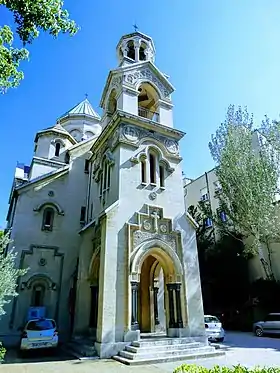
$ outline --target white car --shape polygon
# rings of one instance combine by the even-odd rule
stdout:
[[[225,332],[219,319],[215,316],[209,315],[205,315],[204,317],[206,334],[209,340],[212,341],[223,342],[225,337]]]
[[[58,333],[55,321],[51,319],[47,319],[35,319],[28,321],[25,327],[24,327],[21,339],[20,350],[28,350],[46,348],[56,348],[58,345]]]

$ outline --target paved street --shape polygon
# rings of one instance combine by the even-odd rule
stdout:
[[[57,373],[55,372],[64,373],[79,373],[127,373],[136,372],[159,373],[161,372],[172,373],[173,369],[185,361],[160,364],[131,367],[119,364],[111,360],[106,361],[102,360],[88,361],[90,360],[82,361],[72,359],[63,352],[59,352],[56,357],[47,356],[35,357],[31,357],[24,359],[21,365],[20,360],[15,354],[9,353],[7,364],[0,365],[0,373]],[[226,356],[222,357],[197,361],[195,363],[207,367],[211,367],[217,364],[230,366],[240,364],[250,367],[257,366],[280,366],[280,338],[258,338],[249,333],[236,333],[232,332],[227,334],[226,340],[224,344],[226,351]],[[194,363],[194,361],[189,362]]]

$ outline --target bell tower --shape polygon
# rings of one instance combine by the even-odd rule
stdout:
[[[102,132],[92,146],[91,151],[90,168],[92,176],[88,189],[87,199],[92,218],[81,231],[82,241],[80,251],[76,314],[75,332],[87,331],[92,301],[86,309],[85,293],[91,300],[87,272],[91,278],[99,280],[91,283],[97,287],[94,294],[94,310],[98,309],[93,326],[96,332],[95,346],[99,357],[111,357],[131,342],[141,340],[141,333],[154,333],[162,329],[168,338],[185,337],[187,342],[197,341],[207,346],[197,255],[195,223],[185,211],[183,184],[179,143],[184,135],[182,131],[173,128],[173,108],[171,96],[174,89],[167,77],[155,65],[155,47],[151,38],[139,32],[122,36],[117,46],[118,67],[109,73],[101,101],[103,115],[101,120]]]
[[[119,66],[123,66],[129,64],[135,63],[142,61],[151,61],[153,64],[155,60],[155,49],[153,41],[150,37],[142,33],[138,32],[136,32],[123,36],[120,40],[117,46],[117,55]]]
[[[141,120],[158,123],[169,127],[173,127],[173,105],[171,99],[171,95],[174,90],[166,75],[161,72],[155,65],[155,47],[152,38],[140,32],[135,32],[122,37],[117,45],[117,56],[119,67],[110,71],[102,96],[100,106],[104,109],[103,122],[103,128],[107,125],[116,111],[121,111],[141,118]]]

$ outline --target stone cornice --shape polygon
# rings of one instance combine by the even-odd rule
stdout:
[[[25,189],[29,187],[46,180],[50,178],[54,178],[54,179],[62,176],[68,173],[69,169],[69,166],[64,166],[64,167],[57,170],[53,171],[49,173],[38,177],[20,186],[15,189],[15,192],[20,192]]]
[[[31,166],[34,163],[50,166],[58,167],[62,167],[66,165],[64,162],[57,161],[43,158],[34,156],[32,160]]]
[[[39,137],[43,135],[51,135],[56,134],[60,135],[65,138],[65,137],[69,139],[69,140],[73,145],[77,143],[77,142],[70,134],[70,133],[62,131],[58,129],[53,128],[49,128],[38,132],[37,133],[35,137],[35,143],[36,143]]]

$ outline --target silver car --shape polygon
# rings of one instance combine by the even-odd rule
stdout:
[[[205,315],[204,317],[205,325],[206,336],[207,336],[209,341],[213,341],[222,342],[224,341],[225,333],[224,329],[223,329],[221,321],[215,316],[209,315]]]
[[[254,323],[253,328],[253,332],[254,332],[256,336],[261,337],[265,334],[279,334],[280,336],[280,313],[271,313],[269,314],[268,314],[264,320],[265,321],[261,321]]]

